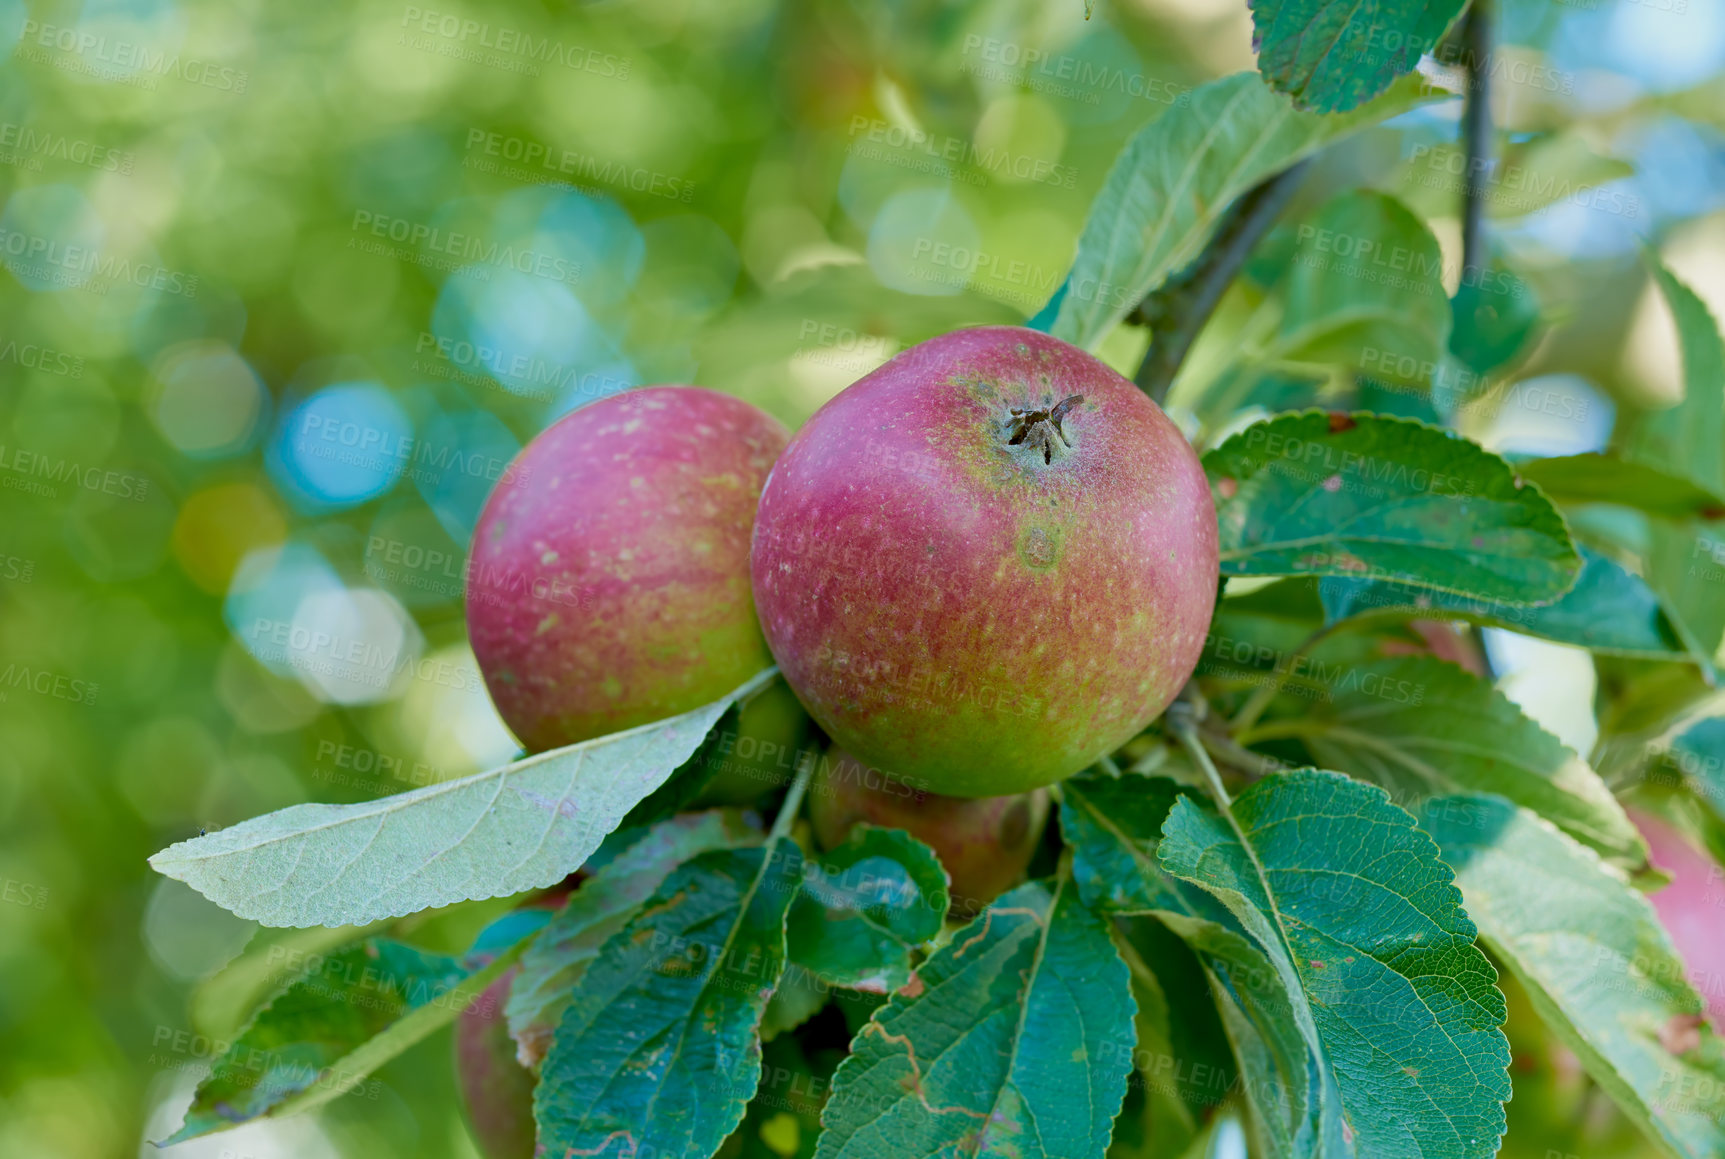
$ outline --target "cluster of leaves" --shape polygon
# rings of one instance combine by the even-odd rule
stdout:
[[[1351,372],[1373,348],[1488,375],[1527,344],[1535,317],[1518,298],[1470,286],[1446,299],[1436,241],[1416,213],[1379,192],[1347,192],[1319,208],[1302,231],[1264,244],[1249,319],[1230,359],[1178,385],[1196,420],[1219,519],[1224,598],[1191,689],[1174,713],[1104,767],[1062,784],[1052,871],[1004,895],[962,929],[947,925],[947,879],[932,851],[899,831],[866,830],[816,863],[789,837],[801,790],[791,789],[773,826],[737,809],[686,810],[714,768],[705,746],[773,673],[684,716],[371,803],[298,806],[169,848],[152,862],[237,914],[277,926],[365,926],[451,903],[517,894],[584,873],[565,906],[537,921],[504,920],[465,958],[428,954],[375,931],[333,951],[262,1006],[200,1089],[178,1139],[324,1102],[464,1010],[505,968],[520,965],[505,1015],[524,1061],[537,1068],[539,1141],[549,1155],[797,1154],[840,1157],[1184,1155],[1236,1110],[1264,1155],[1481,1156],[1497,1153],[1511,1090],[1500,967],[1627,1117],[1678,1155],[1703,1157],[1725,1149],[1725,1052],[1641,888],[1658,882],[1620,798],[1630,793],[1725,853],[1725,719],[1710,691],[1725,609],[1690,558],[1725,515],[1725,344],[1696,295],[1656,263],[1653,272],[1679,326],[1687,390],[1682,405],[1625,425],[1608,453],[1511,463],[1443,427],[1468,398]],[[1299,110],[1251,73],[1209,84],[1130,141],[1096,201],[1068,281],[1036,324],[1092,348],[1201,253],[1230,202],[1330,142],[1426,100],[1401,57],[1364,69],[1348,44],[1406,7],[1406,43],[1434,43],[1460,5],[1259,4],[1263,76],[1314,110]],[[1584,760],[1473,672],[1432,655],[1416,625],[1437,621],[1504,629],[1592,651],[1606,686],[1600,746]],[[1391,287],[1303,257],[1302,245],[1330,228],[1416,256],[1409,276]],[[850,1040],[837,1069],[813,1062],[787,1033],[838,1013]],[[1714,772],[1650,790],[1641,774],[1675,752]],[[826,1084],[826,1099],[787,1100],[777,1081],[782,1059]],[[1633,507],[1646,535],[1627,540],[1590,515],[1602,503]],[[733,1133],[790,1106],[790,1127]]]

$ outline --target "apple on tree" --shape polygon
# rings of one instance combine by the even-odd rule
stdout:
[[[1196,666],[1215,600],[1218,574],[1217,524],[1206,476],[1183,434],[1141,390],[1090,355],[1044,333],[1015,327],[983,327],[944,334],[900,355],[834,397],[794,435],[763,490],[751,558],[755,601],[773,655],[806,708],[833,740],[858,758],[946,795],[979,797],[1029,791],[1078,772],[1140,732],[1169,704]]]
[[[541,433],[521,452],[487,501],[475,530],[467,595],[468,635],[492,698],[504,720],[531,752],[559,747],[663,719],[713,701],[772,663],[757,623],[747,573],[750,533],[761,488],[788,435],[781,423],[751,405],[728,395],[684,385],[636,389],[575,410]]]

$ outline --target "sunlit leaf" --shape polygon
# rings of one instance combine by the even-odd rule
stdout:
[[[1371,1157],[1494,1156],[1506,1125],[1502,1103],[1510,1096],[1508,1044],[1500,1030],[1507,1009],[1491,965],[1474,943],[1475,931],[1436,847],[1380,790],[1328,771],[1307,770],[1263,778],[1232,802],[1232,820],[1186,796],[1174,802],[1156,851],[1167,872],[1206,890],[1222,903],[1277,972],[1326,1088],[1333,1081],[1354,1153]],[[1320,1154],[1342,1154],[1326,1139]]]
[[[1537,489],[1523,486],[1505,461],[1469,441],[1422,423],[1363,414],[1347,415],[1308,411],[1252,425],[1203,457],[1217,505],[1223,575],[1342,575],[1418,583],[1443,591],[1518,604],[1546,602],[1563,594],[1576,581],[1581,564],[1561,516]]]
[[[165,849],[150,858],[156,871],[185,882],[231,912],[273,926],[361,924],[462,900],[504,896],[550,886],[578,868],[631,809],[664,782],[699,746],[730,705],[777,675],[771,668],[723,699],[677,717],[531,757],[485,772],[374,801],[348,805],[300,804]]]
[[[1092,348],[1149,293],[1195,258],[1232,202],[1248,189],[1337,139],[1417,106],[1423,100],[1417,84],[1405,83],[1376,102],[1345,116],[1328,117],[1297,111],[1286,99],[1271,92],[1254,73],[1237,73],[1193,90],[1189,104],[1172,109],[1137,133],[1124,147],[1092,205],[1049,332],[1077,345]]]
[[[1420,823],[1439,843],[1484,942],[1525,988],[1552,1033],[1575,1053],[1591,1077],[1648,1133],[1688,1159],[1707,1159],[1720,1153],[1720,1122],[1725,1119],[1725,1046],[1704,1020],[1704,1003],[1686,979],[1683,965],[1647,899],[1588,851],[1539,818],[1496,797],[1458,796],[1428,802]]]
[[[183,1125],[164,1146],[270,1115],[279,1116],[309,1109],[356,1087],[379,1066],[473,1007],[485,989],[513,963],[516,952],[507,952],[477,971],[454,957],[428,952],[393,940],[373,936],[331,953],[307,956],[303,974],[261,1008],[199,1084]]]

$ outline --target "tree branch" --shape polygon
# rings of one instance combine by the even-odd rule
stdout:
[[[1493,135],[1491,115],[1490,60],[1492,49],[1492,14],[1489,0],[1472,0],[1460,30],[1467,81],[1462,130],[1467,164],[1464,190],[1462,232],[1463,244],[1463,278],[1471,271],[1482,271],[1488,263],[1484,234],[1484,201],[1487,183],[1493,163]]]
[[[1143,300],[1130,318],[1152,329],[1152,342],[1134,380],[1158,405],[1163,402],[1177,370],[1224,293],[1258,241],[1269,230],[1292,197],[1310,162],[1302,161],[1246,191],[1230,207],[1207,246],[1189,266]]]

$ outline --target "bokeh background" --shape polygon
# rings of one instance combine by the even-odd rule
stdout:
[[[271,977],[272,947],[317,947],[340,934],[260,931],[147,870],[146,856],[171,842],[299,801],[358,801],[485,768],[518,751],[489,705],[464,639],[460,597],[467,542],[486,492],[524,441],[568,410],[640,383],[691,382],[737,393],[796,425],[839,389],[904,347],[958,325],[1025,320],[1062,279],[1088,204],[1123,141],[1202,82],[1253,64],[1245,0],[1021,0],[636,0],[285,4],[246,0],[0,0],[0,994],[0,1156],[16,1159],[142,1156],[177,1124],[193,1083]],[[1514,0],[1499,7],[1498,146],[1541,180],[1493,188],[1492,237],[1536,293],[1548,328],[1467,425],[1492,446],[1551,454],[1601,446],[1618,409],[1677,397],[1680,371],[1670,322],[1639,261],[1646,242],[1725,317],[1725,7],[1712,0]],[[473,1157],[453,1096],[446,1031],[312,1118],[250,1127],[166,1151],[175,1158]],[[1428,216],[1459,269],[1459,179],[1446,168],[1460,113],[1454,100],[1373,131],[1322,159],[1301,204],[1355,184],[1395,192]],[[1640,1145],[1537,1034],[1521,1034],[1509,1154],[1628,1154]],[[1500,637],[1493,649],[1507,689],[1584,753],[1592,739],[1592,667],[1581,655]],[[418,938],[457,950],[489,914],[483,905],[415,921]],[[1104,353],[1129,374],[1145,337],[1123,328]]]

